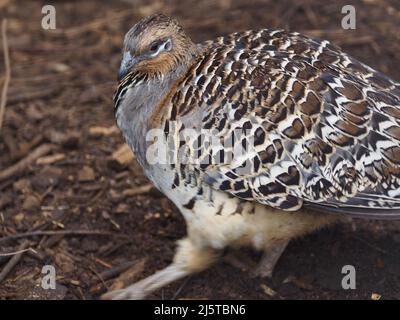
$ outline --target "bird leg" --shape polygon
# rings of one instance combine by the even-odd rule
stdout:
[[[126,288],[109,292],[103,295],[101,299],[114,300],[137,300],[144,299],[147,295],[156,290],[172,282],[188,275],[189,273],[181,266],[175,263],[173,263],[164,269],[159,271],[152,275]]]
[[[222,261],[230,265],[235,268],[239,269],[242,271],[247,271],[255,269],[258,265],[258,263],[252,258],[250,254],[241,250],[234,250],[236,251],[231,251],[227,252],[227,254],[222,257]]]
[[[211,248],[200,248],[194,244],[188,237],[178,242],[178,248],[173,263],[164,269],[159,271],[152,275],[126,288],[109,292],[103,295],[101,299],[124,300],[134,300],[143,299],[152,292],[193,273],[202,271],[209,267],[218,257],[220,254]]]
[[[264,250],[263,254],[259,263],[257,267],[250,272],[253,277],[266,277],[271,278],[275,267],[279,259],[289,243],[289,239],[288,241],[275,245]]]

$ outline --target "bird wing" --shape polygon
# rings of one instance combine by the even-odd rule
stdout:
[[[202,161],[192,168],[203,173],[205,182],[213,187],[243,199],[290,211],[298,210],[304,205],[320,210],[353,214],[367,217],[400,218],[400,85],[384,75],[357,61],[326,41],[319,41],[294,33],[289,34],[278,30],[260,30],[233,34],[207,43],[202,56],[192,67],[187,75],[180,83],[172,99],[171,121],[179,118],[187,128],[197,122],[202,131],[212,132],[212,137],[221,143],[222,148],[210,147],[210,143],[197,143],[194,154]]]

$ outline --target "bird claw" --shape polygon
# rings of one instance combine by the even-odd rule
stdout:
[[[253,261],[252,260],[250,256],[240,251],[235,251],[229,253],[222,258],[223,261],[233,267],[238,269],[242,271],[247,271],[255,269],[258,265]]]
[[[176,280],[184,277],[188,275],[188,271],[181,265],[176,263],[172,263],[172,264],[148,277],[125,288],[108,292],[101,297],[102,299],[113,300],[140,300],[144,299],[147,295],[156,290]]]
[[[136,286],[135,284],[131,286],[124,289],[116,290],[111,291],[104,294],[101,297],[102,300],[141,300],[145,298],[146,296],[145,290],[140,286]]]
[[[250,271],[250,277],[255,278],[259,277],[262,278],[267,278],[272,279],[273,272],[274,268],[274,266],[259,265],[258,267]]]
[[[269,249],[265,250],[262,258],[257,267],[253,269],[250,273],[251,277],[272,278],[273,272],[278,261],[280,257],[286,248],[288,243],[286,242],[275,246]]]

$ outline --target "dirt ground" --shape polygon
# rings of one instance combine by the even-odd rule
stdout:
[[[41,8],[47,1],[10,1],[0,0],[1,16],[8,19],[7,35],[11,58],[11,77],[3,126],[0,136],[0,253],[33,248],[13,257],[20,258],[3,280],[1,276],[10,265],[11,257],[0,255],[0,299],[96,299],[109,288],[118,288],[142,278],[167,265],[173,257],[175,241],[185,235],[185,224],[177,209],[164,197],[150,187],[139,166],[122,152],[123,140],[115,125],[112,100],[120,58],[123,35],[141,17],[158,11],[177,16],[194,40],[200,41],[234,31],[266,27],[287,29],[330,40],[360,60],[400,81],[400,4],[399,0],[319,1],[270,0],[164,1],[53,1],[57,15],[57,30],[42,30],[41,25]],[[280,260],[272,280],[250,277],[246,270],[239,270],[222,262],[209,270],[173,284],[149,298],[182,299],[353,299],[400,299],[400,222],[355,220],[292,242]],[[351,3],[356,7],[357,30],[341,30],[341,7]],[[57,290],[43,290],[40,285],[43,265],[54,265],[57,277]],[[353,265],[356,270],[356,290],[342,290],[343,265]],[[5,66],[3,56],[0,63],[1,87],[4,82]]]

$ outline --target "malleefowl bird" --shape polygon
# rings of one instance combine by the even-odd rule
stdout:
[[[217,260],[227,247],[250,246],[265,253],[256,272],[264,276],[270,276],[279,257],[290,240],[331,224],[346,216],[381,219],[400,219],[400,84],[351,57],[327,41],[316,40],[300,34],[268,29],[235,33],[198,44],[193,43],[176,20],[157,13],[140,21],[125,35],[122,64],[119,73],[119,86],[115,95],[115,114],[118,125],[146,175],[180,210],[187,223],[187,237],[179,241],[175,258],[170,266],[124,289],[108,293],[103,297],[114,299],[141,299],[153,291],[190,274],[204,270]]]

